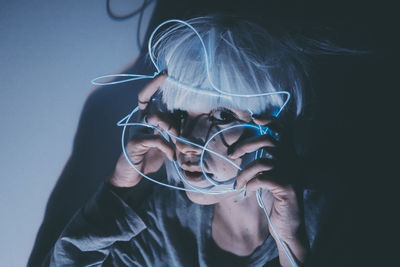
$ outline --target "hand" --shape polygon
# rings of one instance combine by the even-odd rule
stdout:
[[[279,133],[279,141],[275,140],[271,135],[267,134],[246,139],[235,145],[234,149],[230,157],[234,159],[241,157],[246,154],[262,149],[273,158],[262,158],[254,160],[239,173],[237,179],[237,189],[246,186],[246,195],[259,189],[264,189],[263,200],[274,227],[283,242],[287,244],[297,260],[302,261],[305,257],[307,249],[307,242],[305,242],[305,236],[302,225],[303,217],[300,210],[294,185],[298,176],[296,169],[296,157],[293,146],[290,141],[282,126],[272,119],[252,118],[255,123],[262,126],[267,126],[273,131]],[[282,254],[281,263],[283,266],[287,266],[286,256]],[[277,240],[277,236],[269,229],[274,239]],[[279,251],[281,256],[281,248],[278,246]]]
[[[174,157],[174,146],[166,140],[155,130],[155,134],[149,133],[140,133],[135,134],[126,146],[126,151],[131,161],[138,170],[145,174],[154,173],[160,169],[166,157],[172,161]],[[156,77],[139,93],[138,98],[140,113],[142,118],[145,115],[147,122],[156,126],[161,129],[170,131],[176,135],[176,131],[172,126],[171,122],[163,119],[165,119],[165,115],[161,114],[154,109],[151,104],[152,97],[165,80],[167,76],[166,74],[161,74]],[[113,186],[120,187],[132,187],[138,184],[143,177],[131,167],[122,153],[116,165],[114,172],[109,181]]]

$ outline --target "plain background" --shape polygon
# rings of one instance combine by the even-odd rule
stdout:
[[[106,10],[106,0],[67,1],[33,0],[4,1],[0,0],[0,123],[1,127],[0,150],[0,251],[0,266],[25,266],[41,222],[49,195],[69,156],[82,107],[87,96],[93,88],[90,82],[93,78],[106,74],[117,73],[135,60],[139,51],[136,44],[136,29],[138,16],[122,21],[116,21],[108,17]],[[143,1],[119,0],[111,0],[111,7],[121,15],[138,7]],[[145,10],[141,33],[144,34],[154,6],[153,3]]]

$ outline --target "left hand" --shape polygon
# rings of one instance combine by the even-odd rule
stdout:
[[[257,125],[267,126],[273,131],[279,133],[279,141],[275,140],[271,135],[267,134],[246,139],[235,145],[234,150],[230,157],[234,159],[241,157],[245,154],[253,152],[262,149],[273,157],[272,159],[264,158],[256,159],[243,169],[237,176],[237,188],[239,189],[246,186],[246,194],[253,192],[260,188],[268,191],[263,198],[265,206],[269,212],[272,223],[282,240],[289,242],[293,240],[298,239],[303,217],[300,210],[295,189],[293,185],[296,179],[297,172],[294,168],[296,160],[294,149],[282,126],[273,119],[252,118]],[[269,232],[273,235],[271,228]]]

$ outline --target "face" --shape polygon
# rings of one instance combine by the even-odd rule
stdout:
[[[231,126],[251,122],[251,117],[249,112],[240,110],[232,110],[224,108],[218,108],[211,110],[205,110],[201,112],[194,112],[178,110],[174,113],[179,125],[179,137],[183,138],[193,143],[203,146],[208,142],[206,148],[215,152],[224,157],[228,157],[229,150],[239,141],[250,133],[243,127],[239,127],[230,129]],[[176,156],[181,172],[190,183],[195,186],[204,187],[212,185],[203,175],[200,165],[201,148],[183,142],[178,140],[174,140],[176,148]],[[234,165],[220,157],[206,150],[203,158],[204,168],[208,176],[213,179],[220,182],[231,180],[236,177],[238,170]],[[215,195],[204,194],[200,193],[186,192],[189,198],[194,202],[201,204],[212,204],[218,202],[223,199],[238,194],[237,192]],[[243,159],[230,160],[240,167]],[[214,135],[222,130],[224,132]],[[190,188],[186,184],[185,188]]]

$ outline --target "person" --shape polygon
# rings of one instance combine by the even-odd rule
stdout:
[[[203,16],[186,21],[195,29],[177,24],[164,30],[151,45],[157,67],[163,70],[138,95],[139,119],[151,126],[151,130],[142,128],[132,129],[129,140],[111,176],[99,189],[95,195],[72,219],[59,238],[43,265],[58,266],[104,265],[121,266],[252,266],[268,265],[295,266],[305,262],[316,235],[321,202],[312,190],[306,189],[291,136],[290,126],[303,109],[306,68],[304,56],[294,45],[290,38],[278,38],[256,24],[232,16]],[[177,191],[160,185],[141,203],[130,203],[130,196],[143,177],[160,171],[164,165],[166,172],[166,183],[182,189]],[[254,130],[239,126],[246,124],[270,130],[269,134],[255,134]],[[253,157],[255,153],[265,154],[263,157]],[[260,200],[265,207],[260,209]]]

